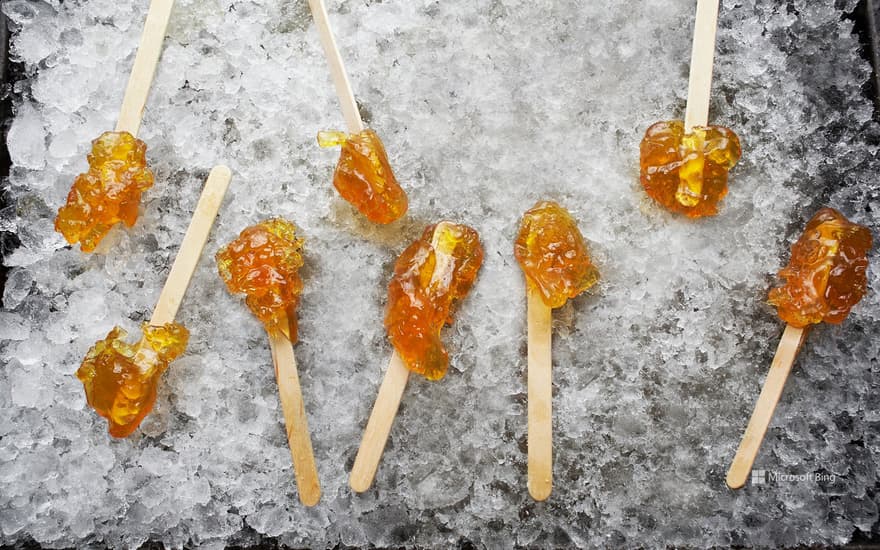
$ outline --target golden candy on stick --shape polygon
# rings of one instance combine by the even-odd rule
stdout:
[[[136,138],[159,59],[174,0],[152,0],[141,39],[125,93],[115,131],[104,133],[93,141],[92,152],[88,155],[89,170],[77,177],[68,195],[65,205],[60,208],[55,221],[55,229],[71,244],[80,243],[82,252],[92,252],[117,222],[132,227],[137,220],[141,194],[153,185],[154,178],[146,163],[146,144]]]
[[[737,162],[741,154],[740,140],[732,130],[719,126],[708,126],[708,116],[712,77],[719,0],[698,0],[695,22],[685,121],[678,120],[658,122],[648,128],[640,145],[640,180],[647,194],[667,209],[694,218],[715,215],[721,200],[727,193],[728,172]]]
[[[555,202],[542,201],[525,213],[515,242],[514,253],[526,277],[527,289],[528,349],[528,491],[534,499],[540,501],[547,499],[552,491],[552,413],[551,338],[552,308],[557,308],[594,285],[600,276],[591,262],[585,242],[575,221],[567,211]]]
[[[410,372],[422,373],[428,380],[438,380],[446,374],[449,359],[440,337],[441,328],[452,322],[452,314],[456,306],[469,292],[482,265],[483,251],[477,231],[467,226],[444,221],[426,229],[421,238],[408,247],[396,261],[393,279],[389,285],[389,296],[385,324],[390,339],[395,349],[381,385],[350,475],[350,487],[357,492],[367,491],[373,481]]]
[[[110,435],[123,438],[134,432],[153,407],[156,399],[159,380],[171,361],[184,353],[189,335],[188,329],[174,320],[200,257],[230,181],[232,173],[224,166],[217,166],[211,172],[151,318],[142,328],[143,336],[134,346],[125,342],[126,332],[116,326],[104,340],[98,342],[90,349],[76,374],[84,386],[88,403],[100,415],[108,419]]]
[[[332,78],[349,133],[338,131],[323,131],[318,133],[318,142],[321,147],[341,146],[341,152],[332,183],[341,196],[373,223],[388,224],[400,218],[407,212],[408,204],[407,195],[398,183],[393,173],[384,147],[378,135],[372,130],[364,127],[341,56],[332,33],[324,0],[309,0],[309,4],[330,69]]]
[[[808,223],[803,234],[792,247],[789,265],[778,273],[786,284],[770,291],[768,302],[777,307],[779,317],[787,323],[765,382],[744,435],[726,477],[726,484],[733,489],[739,489],[746,483],[790,371],[805,338],[808,327],[821,322],[840,324],[867,291],[867,254],[872,245],[872,236],[867,228],[849,221],[841,214],[832,208],[822,208]]]
[[[303,264],[302,254],[304,239],[298,236],[296,226],[280,217],[261,222],[242,231],[239,237],[220,250],[216,256],[219,273],[232,294],[246,294],[246,304],[255,316],[263,323],[268,335],[286,430],[287,438],[292,457],[300,501],[307,506],[314,506],[320,499],[321,492],[297,369],[293,347],[298,335],[296,313],[303,284],[298,272]]]

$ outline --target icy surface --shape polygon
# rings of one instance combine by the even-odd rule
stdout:
[[[344,125],[305,0],[178,0],[141,133],[158,183],[145,196],[142,217],[131,231],[114,231],[101,254],[83,255],[52,232],[52,218],[84,162],[90,140],[114,124],[148,2],[6,0],[3,5],[14,26],[12,54],[24,67],[10,133],[12,209],[3,214],[23,243],[4,260],[13,266],[0,322],[0,544],[33,539],[48,546],[246,543],[273,537],[288,545],[446,546],[466,539],[480,546],[618,546],[843,543],[858,533],[878,535],[880,296],[875,252],[868,295],[842,326],[820,326],[810,334],[755,465],[773,474],[834,474],[834,481],[772,481],[731,493],[723,480],[783,328],[765,296],[804,222],[825,203],[878,232],[878,129],[859,87],[869,76],[844,13],[856,2],[726,0],[722,6],[711,120],[736,129],[745,147],[720,216],[695,223],[660,211],[638,186],[638,143],[647,125],[683,114],[694,2],[687,0],[644,0],[622,9],[619,1],[523,1],[329,0],[332,22],[365,118],[381,135],[411,203],[407,218],[386,228],[367,224],[331,189],[330,180],[337,153],[317,148],[315,132]],[[346,478],[391,350],[381,327],[386,287],[394,257],[429,224],[445,217],[479,229],[487,252],[483,273],[447,334],[453,367],[438,384],[412,378],[372,491],[355,497]],[[236,176],[178,319],[192,330],[189,352],[165,374],[156,410],[132,438],[111,441],[104,421],[87,408],[75,371],[87,349],[116,323],[131,331],[150,314],[207,171],[222,160]],[[298,360],[324,496],[313,510],[299,506],[265,334],[240,301],[225,292],[210,256],[248,224],[277,214],[295,220],[308,238]],[[533,503],[525,487],[525,320],[523,280],[511,253],[519,214],[544,197],[562,202],[578,218],[603,278],[595,290],[555,313],[554,357],[555,489],[548,503]]]

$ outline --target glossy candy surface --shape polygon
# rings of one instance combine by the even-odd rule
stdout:
[[[739,139],[733,131],[719,126],[696,127],[689,133],[685,133],[683,121],[677,120],[654,123],[646,132],[640,147],[640,180],[648,195],[669,210],[694,218],[717,214],[719,202],[727,193],[728,172],[740,159],[741,151]]]
[[[298,270],[304,264],[302,255],[304,240],[296,235],[297,228],[289,221],[275,217],[247,228],[240,233],[239,237],[217,252],[216,259],[219,273],[231,293],[242,293],[246,295],[246,303],[253,313],[269,331],[280,330],[288,334],[292,343],[297,341],[296,309],[303,286]]]
[[[318,142],[323,147],[342,146],[341,153],[333,178],[333,184],[339,194],[372,222],[386,224],[397,220],[406,213],[408,205],[407,195],[397,182],[389,163],[383,144],[374,130],[366,129],[356,134],[348,134],[332,131],[318,133]]]
[[[117,326],[102,340],[96,343],[88,352],[76,374],[84,386],[88,403],[101,416],[108,420],[110,434],[115,437],[126,437],[135,431],[145,417],[152,409],[156,399],[159,379],[170,363],[185,352],[189,334],[183,325],[172,323],[161,326],[154,326],[144,323],[142,327],[143,336],[137,344],[131,345],[125,342],[127,332]]]
[[[409,369],[431,380],[438,380],[444,376],[448,367],[449,359],[440,337],[441,327],[452,322],[452,315],[457,305],[467,294],[474,283],[483,260],[483,252],[478,233],[468,226],[444,222],[426,228],[420,239],[410,245],[396,261],[393,277],[389,285],[385,326],[392,344]]]
[[[792,245],[790,264],[780,271],[779,276],[786,281],[783,286],[770,290],[768,302],[777,307],[779,317],[792,326],[801,327],[820,322],[841,323],[848,315],[850,310],[864,295],[867,289],[867,254],[872,245],[872,236],[867,228],[851,222],[836,210],[823,207],[809,222],[799,240]]]
[[[93,142],[92,152],[88,155],[89,170],[76,178],[67,198],[66,204],[60,208],[55,221],[55,230],[61,233],[70,244],[79,243],[83,252],[92,252],[114,225],[121,222],[130,227],[136,222],[142,193],[153,185],[154,179],[152,172],[146,166],[146,144],[126,132],[105,132]]]
[[[524,214],[514,246],[515,255],[525,275],[529,288],[540,293],[542,300],[549,308],[560,308],[567,301],[594,285],[599,279],[598,271],[591,262],[585,241],[575,221],[566,209],[551,201],[541,201]]]

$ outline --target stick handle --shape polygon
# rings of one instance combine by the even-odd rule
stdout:
[[[172,322],[179,308],[201,255],[231,179],[231,171],[226,166],[218,165],[212,169],[199,199],[193,216],[151,317],[150,324],[157,326]]]
[[[708,116],[715,46],[719,0],[698,0],[695,21],[690,70],[688,94],[685,118],[685,131],[689,132],[695,126],[706,126],[708,122]]]
[[[300,502],[306,506],[314,506],[320,500],[321,490],[304,405],[292,343],[279,331],[273,331],[268,334],[286,429],[287,438],[292,458]]]
[[[126,89],[116,128],[117,132],[128,132],[136,136],[140,126],[143,113],[161,52],[174,0],[152,0],[146,19],[141,39]]]
[[[779,343],[774,359],[748,425],[727,475],[726,482],[731,489],[739,489],[745,485],[777,404],[783,391],[784,385],[806,334],[806,329],[787,325]]]
[[[344,118],[350,133],[358,133],[365,130],[342,59],[330,27],[327,10],[323,0],[309,0],[309,5],[330,69],[332,79],[339,99]]]
[[[542,501],[548,498],[552,490],[552,384],[551,367],[552,363],[551,342],[551,331],[552,311],[542,300],[538,291],[529,289],[527,293],[528,307],[528,481],[528,491],[535,500]]]
[[[374,478],[406,385],[409,377],[409,371],[396,351],[392,355],[363,436],[350,476],[349,485],[356,492],[365,492],[371,485]]]

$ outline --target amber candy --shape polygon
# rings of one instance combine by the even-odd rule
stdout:
[[[371,221],[377,223],[386,224],[401,218],[407,210],[408,204],[407,195],[398,183],[392,171],[383,144],[374,130],[366,129],[358,133],[349,135],[343,132],[333,131],[326,131],[318,133],[318,142],[321,147],[331,147],[341,145],[341,153],[333,178],[333,184],[341,196]]]
[[[76,374],[78,379],[83,383],[88,403],[101,416],[108,420],[110,434],[114,437],[126,437],[135,431],[155,404],[159,379],[171,362],[185,352],[189,334],[183,325],[172,323],[154,327],[145,322],[142,327],[143,336],[136,345],[126,343],[127,332],[118,327],[113,328],[105,339],[96,343],[88,352]]]
[[[592,265],[584,239],[575,221],[566,209],[552,201],[541,201],[524,214],[514,246],[515,256],[523,271],[530,290],[539,292],[543,302],[550,308],[560,308],[567,301],[594,285],[599,279],[598,270]]]
[[[146,144],[127,132],[105,132],[93,142],[92,152],[88,155],[89,170],[76,178],[67,198],[66,204],[59,209],[55,222],[55,230],[62,234],[70,244],[80,243],[82,251],[91,252],[116,223],[122,222],[130,228],[136,222],[142,193],[153,185],[154,177],[146,162]]]
[[[675,120],[655,123],[646,132],[640,147],[640,180],[648,195],[669,210],[694,218],[717,214],[719,202],[727,193],[728,171],[735,166],[741,155],[740,140],[732,130],[718,126],[694,127],[689,134],[685,132],[683,121]]]
[[[421,374],[430,380],[440,380],[447,371],[449,359],[440,337],[442,326],[452,323],[454,308],[467,294],[474,283],[483,259],[483,252],[478,233],[470,227],[449,222],[441,222],[427,228],[419,239],[409,246],[397,260],[389,287],[385,325],[390,340],[409,370]]]
[[[296,235],[297,230],[294,224],[281,218],[273,218],[244,229],[236,239],[217,252],[216,257],[219,273],[231,293],[242,293],[246,295],[246,304],[257,318],[262,322],[268,331],[279,330],[287,334],[293,343],[297,340],[296,311],[303,286],[298,270],[303,264],[303,251],[304,239]]]
[[[777,307],[779,317],[791,326],[802,327],[819,322],[840,323],[847,317],[851,309],[865,294],[867,286],[867,254],[872,245],[872,236],[867,228],[849,221],[837,211],[831,208],[823,208],[810,220],[798,241],[792,245],[790,264],[780,271],[779,276],[786,281],[783,286],[770,290],[768,302]]]

